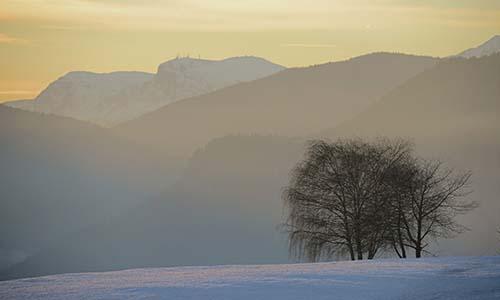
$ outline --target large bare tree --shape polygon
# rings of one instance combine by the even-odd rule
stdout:
[[[289,187],[282,194],[288,209],[288,216],[285,227],[289,234],[291,254],[313,261],[338,254],[348,254],[352,260],[363,259],[365,253],[370,260],[385,243],[388,229],[387,222],[391,204],[389,200],[385,178],[392,168],[408,157],[412,150],[411,144],[403,140],[395,140],[379,139],[372,143],[356,139],[352,140],[341,140],[331,143],[316,140],[310,144],[304,160],[298,164],[293,171]]]
[[[471,173],[456,174],[451,170],[445,169],[440,162],[422,160],[415,157],[412,143],[402,139],[378,139],[371,142],[358,139],[348,139],[329,143],[322,141],[314,141],[310,143],[304,159],[293,170],[289,186],[285,189],[283,196],[287,209],[287,216],[285,227],[289,235],[290,254],[313,261],[338,255],[348,254],[351,260],[367,258],[372,259],[382,249],[393,249],[400,258],[407,258],[407,248],[414,248],[417,257],[421,257],[431,239],[451,235],[465,229],[455,221],[456,215],[466,212],[475,207],[474,203],[466,200]]]

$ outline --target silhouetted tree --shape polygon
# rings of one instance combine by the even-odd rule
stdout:
[[[289,233],[290,253],[313,261],[336,254],[348,253],[352,260],[361,259],[366,252],[368,259],[373,258],[379,249],[386,245],[392,203],[387,178],[394,173],[392,169],[410,156],[412,149],[411,144],[403,140],[392,140],[380,139],[373,143],[357,140],[342,140],[332,143],[317,141],[311,143],[306,154],[304,161],[300,162],[293,171],[289,187],[284,191],[283,196],[289,212],[285,227]]]
[[[386,223],[388,228],[386,238],[386,242],[395,252],[399,258],[406,258],[407,254],[406,249],[408,244],[408,240],[405,228],[405,220],[407,217],[409,209],[409,205],[410,191],[408,183],[411,182],[416,175],[418,171],[413,163],[414,158],[409,156],[402,160],[396,165],[392,167],[387,175],[385,183],[388,185],[387,192],[388,190],[387,196],[389,199],[390,206],[389,208],[390,212],[386,215],[387,221]]]
[[[400,195],[398,205],[397,215],[402,217],[405,233],[402,239],[405,245],[414,249],[416,258],[421,257],[423,251],[429,244],[429,238],[448,237],[465,229],[455,221],[456,215],[465,213],[476,207],[475,203],[463,198],[470,193],[468,185],[471,176],[470,172],[455,174],[452,170],[444,168],[442,163],[438,161],[415,160],[401,171],[406,174],[399,182]],[[396,227],[402,226],[398,223]]]
[[[407,258],[407,248],[414,248],[416,257],[420,257],[432,238],[446,237],[466,229],[455,222],[456,215],[467,212],[475,207],[475,203],[463,199],[469,193],[468,186],[471,173],[456,174],[451,170],[445,169],[440,162],[420,160],[414,156],[412,144],[402,139],[395,140],[381,139],[371,142],[356,139],[340,140],[333,143],[318,141],[310,143],[304,160],[297,165],[293,171],[289,185],[282,194],[288,210],[288,217],[284,225],[289,235],[290,254],[313,261],[339,254],[348,254],[352,260],[365,258],[372,259],[380,249],[393,249],[400,258]]]

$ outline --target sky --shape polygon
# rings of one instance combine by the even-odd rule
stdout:
[[[178,56],[186,56],[217,59],[233,56],[249,55],[260,56],[286,66],[305,66],[344,59],[376,51],[385,51],[436,56],[448,56],[480,44],[500,32],[500,1],[496,0],[0,0],[0,101],[33,98],[51,82],[70,71],[81,70],[100,72],[131,70],[154,72],[160,63]]]

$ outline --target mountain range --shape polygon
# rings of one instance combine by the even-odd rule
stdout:
[[[308,135],[323,129],[332,127],[353,117],[391,90],[417,74],[433,66],[439,60],[435,58],[389,53],[375,53],[354,58],[349,60],[302,68],[292,68],[258,80],[239,84],[207,94],[183,100],[163,107],[153,112],[113,128],[116,133],[132,141],[162,150],[171,155],[189,157],[194,150],[208,143],[212,139],[234,134],[252,134],[298,136]],[[383,69],[384,76],[380,76]]]
[[[500,53],[478,58],[449,57],[444,59],[388,53],[375,53],[344,61],[303,68],[287,69],[267,77],[230,86],[201,95],[181,100],[109,129],[70,119],[0,106],[0,138],[5,142],[0,149],[2,168],[0,175],[9,188],[1,191],[2,232],[1,249],[20,254],[0,271],[0,279],[16,278],[69,272],[98,271],[143,267],[253,263],[275,263],[288,261],[286,236],[279,231],[284,213],[280,196],[291,169],[302,157],[307,140],[358,136],[370,138],[379,136],[406,137],[414,141],[418,155],[441,159],[450,167],[473,171],[472,196],[481,206],[460,220],[470,231],[453,239],[445,240],[432,246],[435,253],[451,255],[492,254],[496,251],[496,231],[500,209],[496,196],[500,192],[497,182],[500,175],[500,120]]]
[[[183,57],[168,61],[160,65],[156,74],[152,74],[141,72],[114,72],[110,73],[70,72],[53,82],[32,101],[14,101],[6,104],[12,107],[32,111],[69,117],[80,120],[87,121],[107,127],[135,118],[181,99],[199,95],[241,82],[249,81],[271,75],[285,68],[258,57],[235,57],[218,61],[198,59]]]
[[[281,71],[286,68],[258,57],[245,56],[225,59],[217,61],[184,57],[172,59],[160,65],[156,74],[135,71],[127,72],[97,73],[83,71],[71,72],[53,82],[34,99],[10,101],[6,105],[16,108],[74,118],[80,120],[87,121],[107,127],[117,125],[136,118],[179,100],[201,95],[242,82],[247,82],[268,76]],[[500,36],[496,35],[479,46],[464,51],[456,56],[469,58],[490,55],[500,51]],[[352,107],[358,106],[357,102]]]

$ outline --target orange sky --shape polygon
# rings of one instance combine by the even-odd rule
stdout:
[[[32,98],[49,83],[68,71],[81,70],[104,72],[119,70],[138,70],[154,72],[158,64],[180,54],[215,59],[240,55],[257,55],[287,66],[302,66],[343,59],[375,51],[391,51],[438,56],[447,56],[479,44],[500,32],[500,1],[494,0],[252,0],[238,0],[1,0],[0,8],[0,100]]]

